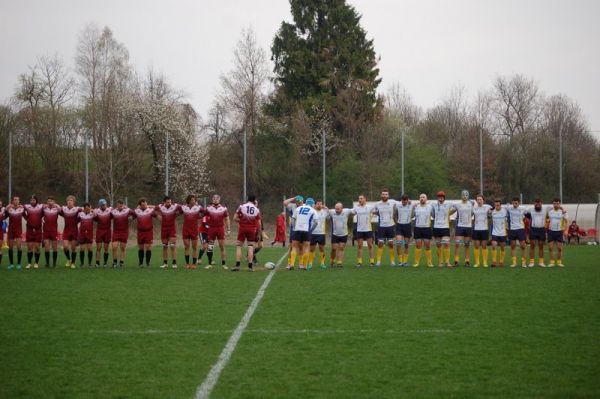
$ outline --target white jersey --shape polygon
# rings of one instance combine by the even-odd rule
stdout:
[[[492,208],[489,204],[484,204],[480,207],[477,203],[472,209],[474,220],[473,226],[474,230],[481,231],[488,231],[489,227],[488,221],[489,213]]]
[[[473,218],[473,211],[474,205],[472,201],[469,200],[465,202],[460,202],[455,205],[455,209],[457,210],[457,227],[468,228],[472,228]]]
[[[506,236],[507,228],[507,224],[508,212],[503,206],[500,210],[492,209],[492,235],[501,237]]]
[[[531,207],[528,212],[528,213],[531,217],[531,227],[534,228],[545,228],[546,218],[547,220],[547,214],[548,210],[547,207],[542,206],[540,210],[541,211],[537,211],[536,212],[535,207]]]
[[[292,217],[294,221],[293,228],[294,231],[299,231],[310,232],[312,227],[315,222],[314,221],[316,215],[316,211],[311,207],[307,205],[303,205],[296,208]]]
[[[449,227],[450,214],[455,208],[455,206],[446,202],[442,203],[437,202],[433,205],[434,219],[434,228],[443,229],[448,229]]]
[[[527,212],[527,208],[522,206],[516,208],[511,205],[507,207],[510,222],[509,225],[509,230],[519,230],[525,228],[524,221],[525,215]]]
[[[561,209],[556,210],[553,208],[548,211],[549,226],[548,227],[550,231],[558,232],[566,229],[567,221],[567,214]]]
[[[375,204],[374,209],[377,213],[379,217],[379,227],[390,227],[394,226],[394,210],[397,203],[394,199],[389,199],[386,201],[380,201]]]
[[[371,220],[371,216],[373,208],[368,205],[362,206],[358,205],[352,209],[352,213],[356,216],[356,224],[357,232],[371,232],[372,230]]]
[[[431,204],[422,205],[419,203],[413,206],[413,212],[415,220],[415,228],[427,228],[431,227],[431,218],[433,214],[433,209]]]
[[[326,220],[328,216],[328,212],[324,209],[318,210],[315,209],[315,213],[314,222],[316,225],[313,230],[312,233],[314,235],[322,235],[326,234]]]
[[[287,203],[286,207],[290,221],[290,226],[293,230],[294,224],[294,218],[293,220],[294,211],[296,210],[297,206],[295,202],[293,202],[288,204]]]
[[[329,210],[329,217],[331,220],[332,235],[340,237],[347,236],[348,234],[348,218],[352,211],[351,209],[345,208],[339,214],[334,210]]]
[[[410,224],[412,220],[413,214],[413,207],[409,201],[406,205],[402,205],[401,201],[397,201],[395,205],[397,216],[397,224]]]

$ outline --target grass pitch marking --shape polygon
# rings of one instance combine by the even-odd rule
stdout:
[[[275,272],[285,258],[287,258],[287,252],[278,261],[275,268],[270,271],[257,293],[246,312],[228,340],[217,361],[212,367],[202,384],[196,389],[195,399],[204,399],[209,398],[218,380],[221,373],[229,361],[239,341],[254,313],[271,281],[274,276]]]
[[[321,334],[325,335],[346,334],[377,334],[390,335],[413,334],[446,334],[454,332],[448,329],[413,329],[397,330],[389,329],[385,330],[369,329],[247,329],[243,332],[247,334],[271,334],[275,335],[282,334]],[[89,330],[92,334],[96,333],[114,335],[220,335],[234,332],[236,330],[216,330],[203,329],[171,330],[149,329],[147,330],[113,330],[103,331]]]

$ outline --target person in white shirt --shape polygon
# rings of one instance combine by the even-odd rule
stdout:
[[[291,255],[291,262],[287,267],[288,270],[292,270],[297,254],[300,253],[299,265],[299,269],[306,270],[306,266],[309,260],[310,252],[310,244],[312,231],[316,225],[314,220],[316,212],[312,207],[315,203],[314,199],[310,198],[307,198],[306,202],[307,203],[296,208],[292,217],[293,221],[293,235]]]
[[[348,239],[348,221],[349,217],[352,213],[352,209],[344,208],[342,203],[335,203],[335,210],[329,210],[329,218],[331,221],[331,229],[332,233],[331,237],[332,249],[331,259],[332,267],[342,267],[345,247]]]
[[[564,267],[562,261],[564,236],[564,232],[568,226],[568,217],[566,211],[563,210],[561,206],[561,202],[559,198],[555,198],[553,201],[553,206],[548,212],[548,233],[549,255],[550,260],[549,267],[553,267],[555,264],[560,267]],[[555,245],[557,249],[557,254],[555,258],[554,254],[554,249]]]
[[[465,190],[462,190],[461,195],[461,202],[455,205],[457,212],[455,236],[454,266],[458,266],[460,257],[460,246],[464,246],[464,261],[465,267],[470,267],[470,242],[472,234],[473,214],[474,203],[469,198],[469,191]]]
[[[474,266],[475,268],[479,267],[480,259],[480,248],[481,250],[481,256],[483,267],[488,267],[488,261],[487,263],[488,255],[487,244],[489,237],[489,226],[488,219],[491,213],[492,206],[484,203],[484,196],[480,194],[476,196],[476,204],[473,208],[473,219],[474,217],[472,238],[474,243],[474,259],[475,261]]]
[[[521,249],[521,267],[527,267],[526,258],[526,251],[525,247],[526,245],[525,228],[524,221],[527,208],[520,205],[520,200],[517,196],[512,199],[512,204],[506,208],[508,213],[509,221],[509,225],[508,238],[510,242],[511,254],[511,267],[517,267],[516,246],[516,241],[518,241]]]
[[[455,206],[445,202],[445,192],[440,190],[437,194],[437,203],[433,204],[433,212],[434,222],[432,235],[436,242],[438,263],[439,268],[445,266],[450,267],[450,230],[449,225],[450,215],[456,212]]]
[[[507,226],[508,212],[502,205],[500,199],[494,199],[494,208],[491,213],[492,219],[492,267],[504,267],[505,248],[507,237]],[[497,259],[497,247],[500,246],[500,255]]]
[[[394,248],[395,228],[394,213],[396,202],[395,200],[389,198],[389,190],[384,188],[381,192],[381,200],[375,204],[373,211],[378,215],[379,221],[377,232],[377,243],[376,266],[380,268],[383,252],[383,247],[386,242],[389,249],[390,264],[391,268],[395,266],[395,257]]]
[[[366,197],[361,194],[358,198],[358,205],[352,209],[352,214],[356,215],[356,233],[354,237],[357,241],[357,267],[361,267],[363,260],[362,256],[363,242],[366,241],[367,243],[369,255],[369,263],[371,267],[374,266],[373,245],[373,236],[371,220],[373,212],[373,208],[366,204]]]
[[[311,234],[310,249],[310,255],[307,267],[308,270],[312,269],[313,262],[316,255],[316,249],[318,244],[319,252],[319,264],[322,269],[326,269],[325,260],[326,228],[326,220],[329,214],[327,209],[323,204],[323,200],[317,199],[314,206],[315,214],[315,226]]]
[[[415,262],[412,267],[419,267],[420,257],[423,245],[425,246],[425,250],[427,265],[429,267],[433,267],[431,250],[430,248],[432,235],[431,226],[431,221],[433,214],[433,207],[427,203],[427,195],[423,193],[419,197],[419,202],[413,206],[413,213],[415,222],[414,231],[414,237],[416,245],[415,254]]]
[[[531,221],[530,234],[529,234],[531,242],[530,244],[529,263],[529,267],[535,267],[535,249],[538,248],[538,266],[545,267],[544,258],[544,246],[546,239],[546,228],[545,230],[548,208],[542,205],[541,199],[535,199],[533,209],[528,210],[527,215]]]
[[[291,258],[292,249],[293,233],[293,221],[292,217],[296,208],[304,204],[304,197],[301,195],[296,195],[296,196],[283,200],[283,205],[286,210],[286,221],[289,225],[289,234],[288,259],[288,266],[293,266],[294,264]]]
[[[397,257],[399,262],[399,266],[408,266],[409,250],[409,243],[412,236],[412,228],[411,224],[413,216],[413,208],[408,196],[407,195],[403,195],[400,202],[396,202],[395,208],[397,216],[396,231],[396,241]]]

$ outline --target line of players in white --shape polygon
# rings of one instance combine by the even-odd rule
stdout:
[[[349,232],[348,225],[351,218],[355,220],[354,238],[357,242],[357,267],[363,267],[363,242],[367,244],[370,267],[381,266],[385,245],[389,250],[389,266],[409,266],[409,241],[414,238],[416,246],[413,267],[419,267],[423,248],[427,266],[433,267],[431,242],[436,243],[438,267],[460,266],[460,248],[463,248],[465,266],[471,266],[470,243],[474,244],[474,267],[488,267],[488,243],[491,229],[491,267],[503,267],[505,260],[505,245],[509,242],[511,253],[511,267],[517,267],[516,243],[520,246],[521,267],[532,267],[536,265],[535,248],[538,248],[537,266],[544,267],[544,243],[548,241],[550,261],[548,267],[556,266],[563,267],[562,258],[563,234],[568,225],[567,214],[558,198],[554,198],[552,206],[545,206],[536,198],[534,207],[521,206],[519,198],[513,198],[511,204],[503,205],[500,199],[494,199],[493,206],[486,204],[483,195],[477,195],[475,201],[470,200],[468,191],[463,189],[459,203],[447,203],[444,191],[437,192],[437,201],[429,203],[426,194],[420,194],[418,202],[411,202],[405,194],[400,201],[390,198],[388,189],[381,190],[381,200],[373,205],[368,205],[364,195],[358,196],[358,205],[352,208],[344,208],[342,203],[336,203],[334,209],[329,209],[320,202],[308,197],[305,203],[300,195],[282,201],[291,214],[291,242],[287,270],[293,269],[297,258],[300,269],[308,270],[312,269],[318,245],[320,255],[319,266],[325,270],[325,238],[329,223],[331,234],[331,267],[341,267]],[[454,263],[450,259],[451,235],[450,230],[451,216],[456,213],[454,241]],[[525,217],[531,219],[529,261],[526,250]],[[378,224],[374,236],[373,217],[378,217]],[[374,240],[378,245],[374,257]]]

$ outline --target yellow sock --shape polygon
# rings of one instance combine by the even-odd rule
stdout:
[[[474,254],[475,264],[477,264],[478,266],[480,259],[480,250],[479,248],[475,248],[474,250]]]
[[[469,247],[465,247],[465,263],[470,263],[470,249]]]
[[[502,248],[500,250],[500,255],[499,262],[502,264],[504,264],[505,258],[505,250],[506,249]]]
[[[376,253],[377,261],[378,262],[380,263],[382,258],[383,251],[383,247],[378,247],[377,250],[377,255]]]
[[[444,255],[445,261],[446,263],[450,263],[450,247],[445,247],[447,248],[443,248]]]
[[[437,261],[438,259],[438,264],[443,262],[442,253],[442,249],[443,248],[439,247],[436,249]]]
[[[459,262],[460,257],[459,253],[459,249],[457,248],[455,248],[454,260],[455,262]]]
[[[421,255],[421,248],[416,248],[415,251],[415,264],[419,264]]]
[[[512,263],[510,264],[516,264],[516,256],[512,256],[511,259]]]
[[[295,264],[296,256],[297,258],[297,253],[296,249],[292,249],[290,256],[290,260],[289,264],[293,266]]]
[[[408,263],[409,259],[409,255],[410,254],[406,253],[404,254],[404,258],[403,258],[405,263]]]
[[[310,255],[310,253],[306,254],[302,254],[299,260],[299,265],[302,266],[306,266],[307,264],[307,260],[309,259]]]
[[[372,258],[370,258],[370,263],[373,264],[374,263],[374,259]]]
[[[362,265],[362,258],[357,258],[357,264]]]
[[[482,253],[482,261],[484,265],[487,265],[488,254],[488,250],[487,247],[481,249]]]
[[[393,247],[390,247],[389,250],[390,262],[394,262],[395,260],[395,252]]]
[[[320,252],[320,258],[319,256],[320,264],[324,264],[325,260],[325,254],[324,252]]]
[[[542,256],[541,258],[540,256],[539,263],[544,263],[544,257]]]
[[[521,258],[521,262],[524,263],[526,263],[526,259],[523,255]]]
[[[312,264],[316,255],[316,253],[315,252],[311,252],[308,257],[309,257],[308,263],[311,264]]]
[[[432,253],[431,249],[426,249],[425,251],[427,263],[428,265],[432,264]]]
[[[492,263],[496,263],[497,259],[497,248],[492,248]]]

